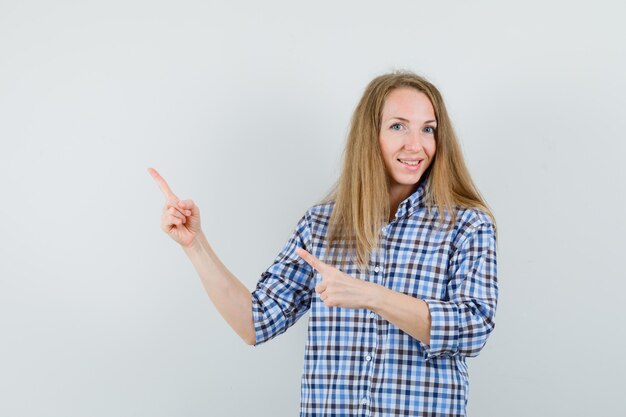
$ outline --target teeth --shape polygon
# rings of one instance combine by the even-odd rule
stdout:
[[[409,161],[399,160],[403,163],[405,163],[405,164],[414,166],[419,164],[420,161]]]

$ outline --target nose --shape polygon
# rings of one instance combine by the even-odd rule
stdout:
[[[405,147],[407,151],[418,152],[422,150],[423,146],[422,142],[422,138],[419,132],[412,132],[411,134],[407,135],[407,139],[405,143]]]

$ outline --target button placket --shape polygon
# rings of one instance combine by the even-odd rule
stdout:
[[[365,373],[366,375],[363,396],[360,400],[360,404],[364,407],[363,411],[367,417],[370,415],[370,410],[366,407],[370,401],[369,397],[372,389],[372,381],[376,371],[373,359],[373,353],[367,353],[362,359],[365,361],[364,366]],[[372,277],[372,281],[377,282],[379,281],[378,273],[381,271],[378,260],[380,253],[376,253],[371,260],[374,266]],[[378,344],[377,336],[375,336],[372,344],[369,348],[365,347],[371,352],[375,351]],[[376,320],[372,320],[370,326],[372,326],[374,335],[378,335],[379,332],[377,328],[378,324]],[[376,319],[376,314],[371,310],[367,315],[372,319]]]
[[[384,337],[382,336],[377,319],[377,314],[371,310],[368,314],[369,318],[372,319],[371,325],[375,335],[370,352],[365,355],[364,359],[367,365],[365,367],[367,376],[364,395],[360,401],[360,403],[363,407],[371,402],[369,396],[372,389],[372,380],[376,371],[375,367],[374,354],[379,344],[384,343]],[[376,253],[371,260],[374,266],[373,271],[373,281],[378,283],[384,285],[384,280],[383,267],[385,260],[384,245],[387,227],[381,227],[383,238],[379,240],[379,245]],[[369,416],[371,411],[369,408],[364,408],[365,415]]]

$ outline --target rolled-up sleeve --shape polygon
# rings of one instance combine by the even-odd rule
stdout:
[[[281,334],[294,324],[310,308],[313,289],[314,272],[311,266],[296,254],[295,249],[300,247],[310,252],[311,233],[309,227],[307,211],[298,222],[292,235],[270,266],[262,274],[252,294],[252,310],[256,339],[254,347]]]
[[[422,343],[426,360],[440,356],[449,356],[460,355],[468,357],[477,356],[485,344],[489,335],[494,330],[498,293],[495,226],[490,223],[484,223],[470,230],[450,259],[449,268],[450,279],[447,285],[448,300],[423,299],[428,305],[431,317],[430,346]]]

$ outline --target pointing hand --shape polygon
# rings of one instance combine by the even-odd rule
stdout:
[[[161,226],[162,230],[169,234],[171,238],[183,246],[190,246],[193,242],[197,234],[201,232],[200,217],[199,209],[191,199],[185,200],[180,200],[172,191],[165,180],[154,168],[148,168],[148,171],[156,182],[165,196],[166,200],[161,219]]]
[[[352,277],[331,265],[325,263],[320,260],[302,248],[297,248],[296,253],[322,275],[323,279],[315,288],[315,292],[319,294],[320,298],[327,307],[340,307],[357,309],[370,307],[370,301],[376,289],[376,284]]]

